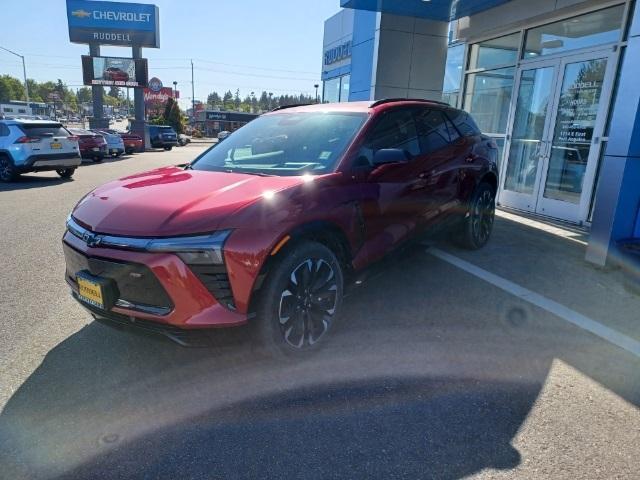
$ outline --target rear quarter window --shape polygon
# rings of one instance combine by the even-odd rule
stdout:
[[[461,135],[466,136],[473,136],[482,134],[480,130],[475,122],[468,113],[460,110],[451,109],[447,111],[447,115],[460,133]]]

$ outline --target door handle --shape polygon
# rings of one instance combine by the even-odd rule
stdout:
[[[474,153],[470,153],[465,159],[465,160],[467,163],[471,163],[475,161],[478,157],[478,155]]]

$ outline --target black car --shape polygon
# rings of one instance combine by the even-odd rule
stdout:
[[[163,148],[170,151],[173,147],[178,145],[178,137],[176,131],[170,126],[151,125],[149,128],[150,142],[152,148]]]

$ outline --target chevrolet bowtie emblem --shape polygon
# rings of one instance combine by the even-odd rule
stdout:
[[[75,16],[81,18],[85,18],[91,16],[91,13],[87,11],[83,10],[75,10],[71,12],[72,16]]]
[[[84,232],[82,236],[82,240],[90,247],[95,247],[99,246],[102,240],[102,237],[98,235],[88,232]]]

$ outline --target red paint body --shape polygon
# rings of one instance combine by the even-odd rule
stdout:
[[[223,249],[225,264],[235,303],[235,311],[220,305],[188,267],[175,254],[155,254],[89,247],[80,239],[68,233],[63,240],[84,254],[145,264],[154,272],[176,306],[171,313],[163,317],[132,312],[119,308],[112,311],[187,328],[239,325],[247,321],[256,283],[274,246],[286,235],[296,236],[307,228],[325,228],[339,233],[347,246],[351,266],[357,271],[377,260],[414,234],[446,220],[462,218],[465,204],[481,179],[497,179],[495,160],[481,148],[488,139],[478,136],[464,137],[433,154],[418,156],[408,163],[383,165],[367,171],[352,166],[364,139],[380,115],[390,109],[409,107],[443,108],[439,105],[405,101],[383,104],[370,108],[370,102],[316,105],[289,109],[267,115],[286,115],[290,112],[322,110],[367,112],[369,117],[331,173],[312,177],[294,176],[258,176],[245,174],[188,170],[176,167],[163,168],[123,178],[97,188],[76,206],[72,216],[80,225],[97,233],[135,237],[157,237],[195,234],[232,229]],[[271,196],[263,196],[265,191],[276,192]]]

